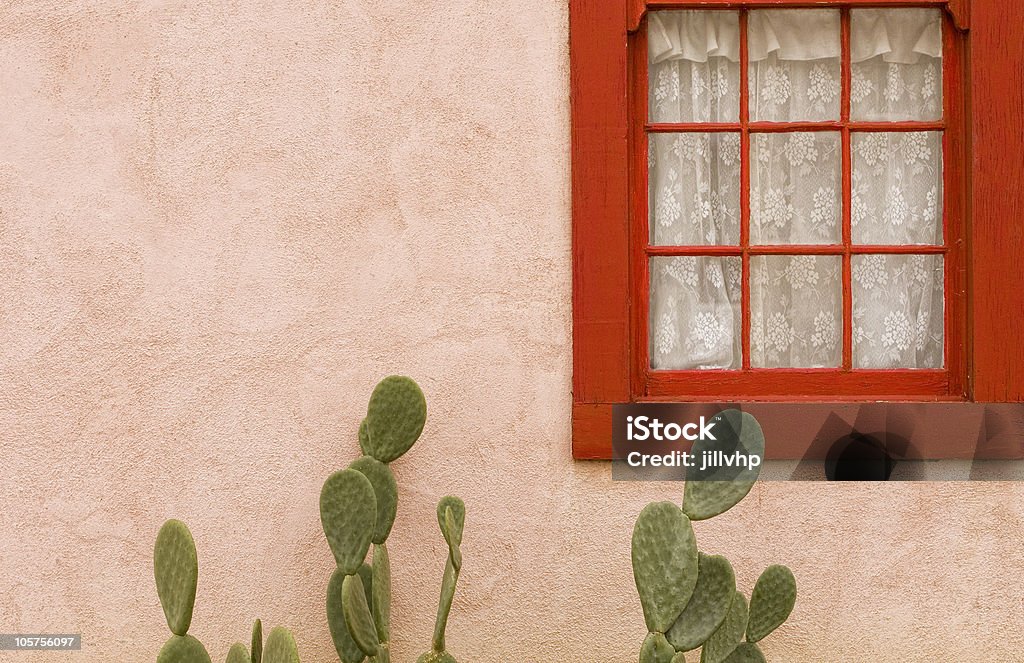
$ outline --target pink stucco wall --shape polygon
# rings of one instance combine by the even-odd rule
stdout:
[[[643,503],[682,497],[679,485],[611,483],[609,466],[570,460],[570,252],[567,14],[565,0],[402,2],[391,0],[213,0],[8,0],[0,12],[0,632],[81,631],[86,643],[81,654],[0,654],[0,661],[152,661],[167,634],[153,585],[149,555],[156,529],[170,515],[189,521],[200,547],[201,577],[193,630],[222,661],[232,640],[247,638],[251,618],[293,626],[305,663],[335,661],[322,610],[331,557],[318,525],[317,494],[324,478],[356,454],[355,431],[369,391],[380,376],[397,371],[417,377],[429,397],[430,417],[422,442],[394,467],[401,486],[400,511],[390,546],[395,576],[395,662],[409,661],[428,646],[444,554],[432,507],[441,494],[457,492],[468,502],[465,566],[449,636],[450,650],[467,663],[632,662],[644,633],[627,557],[631,524]],[[788,563],[803,591],[792,621],[765,643],[771,660],[786,662],[1024,661],[1024,488],[1014,484],[766,485],[728,515],[696,527],[705,550],[730,554],[745,592],[768,562]]]

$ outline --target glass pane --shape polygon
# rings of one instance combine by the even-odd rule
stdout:
[[[856,244],[942,244],[942,132],[906,132],[901,133],[854,133],[852,137],[853,158],[851,204],[852,241]]]
[[[741,321],[742,263],[740,257],[679,257],[652,257],[650,268],[650,307],[649,322],[651,367],[655,369],[737,369],[742,367]]]
[[[944,290],[943,257],[939,255],[855,255],[851,257],[853,310],[853,367],[858,368],[942,368],[944,361]]]
[[[738,245],[740,218],[740,135],[735,133],[649,133],[649,192],[650,242],[656,245]]]
[[[750,11],[748,23],[749,89],[749,114],[752,121],[815,121],[836,120],[840,119],[841,69],[840,14],[838,10],[783,9]]]
[[[649,122],[737,122],[739,118],[739,13],[731,11],[684,10],[651,12],[648,22],[648,56]]]
[[[937,120],[942,118],[942,23],[941,10],[936,8],[854,9],[851,14],[851,119],[864,121]]]
[[[794,367],[840,367],[842,360],[842,288],[840,256],[782,256],[751,256],[751,365],[755,367],[777,368]]]
[[[751,142],[750,204],[751,218],[751,243],[756,244],[835,244],[841,241],[840,211],[841,207],[841,160],[840,135],[836,132],[796,132],[792,133],[753,134]]]

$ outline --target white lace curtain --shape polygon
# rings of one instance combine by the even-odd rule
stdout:
[[[839,131],[753,133],[750,150],[750,242],[755,245],[840,244],[841,240],[842,171]],[[942,133],[935,131],[907,132],[854,132],[852,139],[851,233],[853,245],[933,245],[942,243]],[[748,12],[749,120],[778,122],[839,120],[841,113],[840,15],[838,10],[797,9]],[[740,234],[740,142],[738,132],[651,133],[649,137],[649,204],[651,244],[738,246]],[[941,255],[875,255],[852,258],[854,368],[941,368],[943,360],[943,265]],[[852,9],[851,14],[851,121],[928,121],[942,118],[941,12],[936,9]],[[842,285],[840,257],[773,255],[750,259],[751,364],[756,367],[837,367],[842,362]],[[739,122],[739,15],[733,10],[656,11],[649,15],[649,121],[659,123]],[[741,367],[741,263],[738,257],[682,257],[652,259],[650,316],[651,366],[660,369],[735,368]]]

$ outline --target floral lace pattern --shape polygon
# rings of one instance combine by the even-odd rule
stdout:
[[[852,137],[852,155],[851,228],[853,242],[859,244],[940,244],[942,240],[942,132],[904,132],[900,133],[854,133]]]
[[[838,132],[795,132],[771,134],[754,134],[751,143],[750,208],[751,240],[753,244],[830,244],[840,242],[841,172],[840,139]]]
[[[858,368],[941,368],[944,362],[943,257],[938,255],[876,255],[853,255],[851,267],[853,303],[853,367]]]
[[[742,300],[749,298],[750,366],[770,368],[841,367],[844,329],[841,255],[754,255],[750,257],[749,292],[743,294],[741,257],[658,256],[650,260],[649,334],[651,366],[656,369],[739,369],[742,365]],[[829,245],[842,243],[843,186],[841,137],[837,130],[750,133],[749,174],[749,238],[751,245]],[[942,131],[853,132],[851,136],[850,191],[851,241],[857,247],[943,244]],[[839,121],[842,96],[840,13],[837,9],[752,9],[747,13],[748,107],[751,122]],[[852,367],[857,368],[940,368],[944,363],[943,255],[863,254],[863,248],[851,258]],[[738,246],[740,241],[740,134],[728,132],[648,133],[648,213],[652,245]],[[855,121],[931,121],[942,117],[942,11],[935,8],[855,8],[851,9],[850,118]],[[653,122],[739,122],[739,13],[732,10],[667,10],[648,13],[648,121]]]
[[[676,134],[650,134],[648,168],[650,229],[652,244],[669,245],[737,245],[739,240],[740,135],[732,133],[674,133]]]
[[[741,310],[742,272],[741,259],[737,257],[709,257],[679,256],[652,258],[651,263],[650,286],[650,347],[652,368],[691,369],[735,369],[741,366]]]
[[[798,255],[794,256],[752,256],[751,261],[751,365],[757,367],[839,367],[842,359],[842,309],[841,258],[837,256]]]

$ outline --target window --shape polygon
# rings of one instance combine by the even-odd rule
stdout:
[[[781,0],[604,0],[569,0],[573,151],[573,447],[575,457],[609,457],[611,405],[639,401],[965,400],[1011,402],[1024,401],[1024,354],[1010,351],[1024,339],[1024,141],[1019,80],[1024,67],[1024,6],[997,0],[792,2]]]
[[[946,136],[960,130],[957,57],[943,68],[944,52],[957,46],[939,8],[843,8],[665,10],[648,12],[634,41],[632,140],[637,188],[633,190],[633,324],[640,339],[633,356],[642,397],[798,398],[807,396],[963,399],[962,322],[964,315],[960,229],[965,219],[957,195],[942,195],[958,185],[956,141]]]

